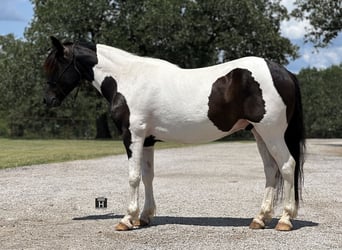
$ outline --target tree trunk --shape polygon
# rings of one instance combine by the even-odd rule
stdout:
[[[103,114],[99,116],[96,120],[96,139],[108,139],[112,138],[108,125],[108,122],[107,115],[108,114],[104,113]]]

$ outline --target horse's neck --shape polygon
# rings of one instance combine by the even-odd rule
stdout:
[[[119,80],[126,71],[130,68],[133,63],[139,59],[139,57],[119,49],[118,49],[104,45],[98,44],[97,46],[97,50],[98,64],[94,68],[95,80],[93,84],[100,92],[101,84],[104,78],[111,75],[114,79]]]
[[[133,62],[139,59],[140,57],[125,51],[112,47],[104,45],[98,44],[97,47],[97,54],[99,58],[99,64],[103,63],[104,65],[108,64],[108,62],[115,66],[120,67],[124,67]]]

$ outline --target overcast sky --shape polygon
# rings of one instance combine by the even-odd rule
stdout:
[[[304,40],[305,28],[309,26],[309,22],[299,22],[296,20],[292,19],[289,21],[283,22],[281,26],[281,32],[283,36],[289,38],[292,42],[300,47],[300,58],[294,61],[291,61],[287,68],[296,73],[301,69],[309,67],[324,68],[328,67],[333,64],[342,64],[342,33],[336,38],[328,48],[321,49],[317,52],[310,43],[304,44]],[[29,26],[29,24],[33,16],[33,11],[32,6],[29,0],[0,0],[0,35],[5,35],[12,32],[16,38],[22,38],[25,27]],[[282,2],[289,10],[293,9],[293,4],[294,0],[282,0]]]

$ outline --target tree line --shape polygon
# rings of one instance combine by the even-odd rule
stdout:
[[[0,36],[0,136],[14,137],[101,138],[117,136],[115,128],[107,118],[107,104],[88,83],[83,83],[76,99],[71,95],[60,109],[47,109],[42,102],[45,79],[42,66],[50,47],[49,35],[53,35],[65,41],[85,41],[110,45],[144,56],[161,58],[186,68],[203,67],[250,55],[260,56],[282,64],[287,64],[289,60],[298,58],[298,48],[280,34],[280,23],[291,15],[279,1],[253,0],[230,1],[224,0],[105,0],[73,1],[31,0],[34,7],[34,18],[25,32],[25,40],[15,39],[14,35]],[[303,100],[308,136],[317,137],[338,137],[342,136],[341,125],[341,102],[337,96],[341,89],[339,82],[342,70],[341,66],[335,66],[326,70],[307,69],[300,72],[298,77],[302,83]]]

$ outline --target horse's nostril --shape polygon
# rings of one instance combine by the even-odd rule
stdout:
[[[60,103],[59,99],[55,97],[51,98],[47,97],[48,98],[43,98],[43,104],[47,104],[45,105],[50,108],[51,107],[56,107],[60,105]]]
[[[51,101],[50,106],[55,107],[59,106],[61,104],[59,100],[59,98],[58,100],[55,96],[55,98],[52,98]]]

